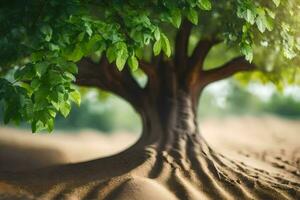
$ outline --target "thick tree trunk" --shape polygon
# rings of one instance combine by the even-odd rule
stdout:
[[[113,199],[140,198],[140,194],[135,192],[136,188],[134,185],[139,185],[141,188],[153,190],[150,194],[146,191],[142,193],[144,199],[185,199],[189,200],[208,199],[294,199],[299,197],[299,184],[291,181],[286,185],[286,180],[278,176],[271,176],[266,172],[246,166],[243,164],[229,159],[211,149],[199,132],[196,113],[197,109],[198,98],[183,90],[179,90],[172,94],[172,96],[168,96],[169,92],[163,92],[157,100],[144,102],[145,107],[139,110],[142,118],[143,126],[143,133],[137,143],[127,150],[111,158],[114,162],[114,164],[105,159],[105,165],[110,166],[111,171],[100,178],[104,180],[101,187],[103,191],[97,194],[99,199]],[[156,183],[166,189],[161,196],[153,195],[160,191],[155,187]],[[104,160],[100,158],[98,167],[100,167]],[[108,185],[112,186],[110,189],[106,189]],[[128,190],[133,192],[128,195]],[[154,186],[152,180],[156,181]]]
[[[143,127],[143,132],[140,141],[139,141],[143,146],[148,145],[155,147],[157,149],[162,149],[166,150],[174,147],[173,145],[182,137],[194,137],[198,132],[197,115],[196,117],[197,106],[197,102],[193,102],[191,95],[183,91],[180,91],[175,93],[176,95],[170,97],[164,94],[158,98],[157,97],[158,101],[147,103],[145,107],[141,110],[140,114],[142,119]]]

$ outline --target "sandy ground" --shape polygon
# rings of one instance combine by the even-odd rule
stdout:
[[[0,171],[17,171],[43,167],[58,164],[69,163],[73,163],[95,159],[101,157],[108,156],[123,150],[133,144],[137,139],[138,135],[130,133],[115,133],[110,135],[104,134],[99,134],[99,132],[93,131],[84,131],[73,133],[74,134],[69,133],[55,132],[51,134],[33,134],[29,131],[22,130],[4,127],[0,127]]]
[[[278,181],[283,175],[288,184],[298,183],[300,175],[300,121],[293,121],[270,117],[256,118],[248,117],[240,118],[212,119],[200,122],[201,131],[209,144],[217,151],[234,160],[241,161],[256,170],[258,180],[262,180],[266,172],[276,174]],[[138,138],[139,134],[125,133],[116,133],[109,136],[92,131],[83,131],[73,134],[56,132],[52,134],[44,134],[34,135],[26,131],[9,128],[0,127],[0,173],[4,174],[8,171],[24,171],[25,175],[27,170],[65,163],[74,163],[111,155],[121,151],[134,143]],[[39,185],[34,186],[34,191],[38,186],[47,190],[42,199],[82,199],[99,199],[104,199],[100,196],[108,189],[108,199],[185,199],[186,195],[191,199],[216,199],[219,193],[223,197],[217,199],[227,199],[225,190],[232,191],[223,184],[214,186],[214,193],[209,193],[212,198],[206,198],[205,188],[198,190],[179,174],[168,182],[173,186],[169,190],[158,182],[138,176],[127,180],[119,186],[113,186],[118,182],[98,183],[72,188],[59,184],[50,189],[38,182]],[[287,193],[283,194],[278,190],[266,190],[267,184],[262,187],[256,186],[256,193],[249,188],[250,182],[244,181],[240,187],[249,195],[253,191],[251,199],[265,199],[266,192],[276,199],[286,198]],[[27,192],[10,185],[0,183],[0,199],[15,199],[14,194],[18,193],[20,199],[32,199]],[[205,179],[206,175],[213,176],[208,165],[202,166],[204,174],[200,178],[200,183]],[[297,199],[294,189],[289,193]],[[95,191],[97,189],[92,198],[88,195],[91,191]],[[163,169],[171,167],[164,162]],[[235,193],[234,198],[238,197],[239,193]],[[180,193],[183,187],[186,192]],[[31,177],[39,178],[39,174]],[[211,184],[216,184],[213,178]],[[238,174],[230,173],[233,177]],[[164,177],[169,177],[165,173]]]
[[[267,168],[272,165],[272,169],[278,169],[282,173],[290,172],[293,175],[300,176],[300,120],[290,120],[273,117],[254,118],[252,117],[244,117],[242,118],[214,119],[203,121],[201,130],[202,130],[204,136],[214,149],[233,159],[243,161],[249,165],[263,169],[269,169]]]
[[[287,169],[295,173],[299,173],[300,165],[300,121],[287,120],[273,117],[256,118],[250,117],[245,117],[241,118],[211,119],[202,121],[200,125],[202,133],[208,142],[218,151],[230,157],[245,160],[245,162],[260,164],[267,163],[283,169]],[[131,145],[138,139],[139,135],[130,133],[115,133],[110,135],[100,134],[95,131],[83,131],[71,134],[69,133],[55,132],[51,134],[32,134],[28,131],[4,127],[0,127],[0,171],[17,171],[43,167],[56,164],[79,162],[98,158],[111,155],[121,151]]]

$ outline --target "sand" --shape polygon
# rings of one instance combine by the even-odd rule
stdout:
[[[214,180],[214,175],[221,175],[208,172],[212,169],[205,161],[201,169],[206,173],[193,175],[190,179],[207,179],[206,184],[202,186],[203,181],[195,181],[196,185],[185,179],[184,172],[179,172],[169,164],[161,166],[159,174],[154,165],[143,165],[124,176],[107,180],[103,177],[109,176],[110,171],[118,172],[118,166],[107,164],[110,168],[104,166],[112,160],[99,161],[98,165],[103,167],[104,171],[95,173],[94,181],[91,181],[90,174],[93,174],[93,164],[87,161],[78,173],[76,166],[72,165],[65,167],[58,166],[50,167],[54,165],[80,162],[107,156],[120,152],[134,143],[138,139],[138,134],[124,133],[109,135],[101,135],[93,131],[84,131],[74,134],[59,133],[35,135],[25,131],[2,127],[0,129],[0,199],[126,199],[130,200],[135,199],[175,199],[265,199],[266,195],[272,199],[297,199],[299,194],[300,178],[300,121],[285,120],[273,117],[255,118],[249,117],[241,118],[215,119],[206,120],[200,123],[201,131],[206,140],[214,149],[227,157],[249,167],[239,171],[239,175],[234,171],[223,170],[234,177],[241,176],[240,180],[245,180],[238,189],[227,189],[228,185]],[[259,185],[262,180],[270,180],[265,174],[273,174],[285,178],[279,181],[283,185],[282,180],[290,180],[285,183],[291,187],[285,193],[284,189],[275,189],[271,191],[269,187],[263,186],[250,186],[246,175],[249,168],[254,169],[254,176],[264,176],[254,183]],[[53,174],[57,173],[58,169],[62,176],[73,169],[72,176],[65,175],[64,179],[52,178]],[[34,183],[40,181],[40,176],[48,177],[53,183]],[[156,176],[150,174],[148,179],[142,176],[148,170],[157,173]],[[25,180],[6,171],[12,171],[23,175]],[[172,164],[172,156],[165,155],[167,162]],[[74,178],[77,173],[79,181],[69,181],[70,177]],[[129,172],[130,164],[124,162],[125,169]],[[182,162],[183,168],[189,168],[189,163]],[[211,195],[210,190],[215,187],[215,194]],[[5,177],[6,181],[1,181],[1,176]],[[256,188],[252,195],[251,187]],[[245,173],[245,177],[240,174],[241,171]],[[122,169],[118,174],[123,174]],[[169,172],[175,169],[174,173]],[[274,192],[274,196],[269,194]],[[100,181],[98,177],[102,177]]]
[[[0,171],[10,170],[11,171],[20,171],[45,167],[57,164],[72,163],[81,162],[115,154],[127,148],[135,142],[138,138],[138,134],[126,133],[127,132],[114,133],[109,135],[89,130],[71,133],[65,133],[57,131],[50,134],[46,133],[38,134],[33,134],[29,131],[5,127],[0,127]]]

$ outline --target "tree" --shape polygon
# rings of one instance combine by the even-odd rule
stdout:
[[[290,180],[288,185],[283,177],[275,177],[231,160],[212,150],[199,133],[196,115],[199,97],[205,86],[243,71],[254,72],[247,77],[275,82],[279,87],[289,81],[299,82],[299,2],[295,0],[275,0],[271,1],[255,0],[164,0],[160,1],[154,0],[145,1],[135,0],[77,0],[61,1],[57,0],[41,1],[10,0],[0,2],[0,45],[1,49],[0,58],[1,73],[3,77],[0,81],[0,98],[4,104],[4,121],[26,121],[31,123],[33,132],[45,129],[52,130],[54,117],[59,113],[66,117],[70,110],[72,101],[80,105],[80,95],[73,85],[99,88],[113,93],[127,100],[141,116],[143,124],[143,133],[138,142],[130,148],[114,156],[86,163],[55,168],[43,173],[37,172],[32,175],[21,175],[34,178],[30,186],[44,190],[62,181],[67,185],[63,191],[94,180],[101,180],[102,188],[106,184],[114,184],[119,190],[111,195],[104,189],[99,198],[109,195],[116,199],[120,196],[124,187],[128,189],[133,177],[145,177],[156,180],[168,186],[177,188],[176,196],[181,199],[200,199],[204,196],[219,199],[227,198],[233,193],[239,194],[241,199],[288,199],[299,195],[299,184]],[[227,47],[226,52],[222,52],[227,61],[219,66],[205,66],[204,63],[211,49],[219,45]],[[149,77],[146,86],[141,87],[133,76],[134,71],[139,68]],[[37,179],[52,177],[46,187],[42,187]],[[265,177],[258,182],[255,173]],[[188,184],[197,189],[189,192]],[[101,171],[101,167],[111,169]],[[140,179],[136,178],[137,183],[142,183]],[[77,173],[76,181],[72,176]],[[80,176],[84,181],[79,183]],[[90,171],[89,176],[84,171]],[[36,196],[41,193],[33,192]],[[59,171],[59,178],[55,174]]]

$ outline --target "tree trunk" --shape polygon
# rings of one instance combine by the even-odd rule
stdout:
[[[291,187],[287,187],[285,181],[279,177],[272,177],[266,172],[255,169],[238,162],[229,159],[211,149],[199,131],[197,119],[198,95],[194,96],[185,90],[180,90],[175,92],[175,96],[168,96],[167,92],[162,93],[158,100],[146,105],[144,110],[140,112],[143,124],[143,134],[139,140],[129,151],[146,152],[147,158],[142,164],[130,171],[130,173],[156,180],[161,183],[174,192],[177,199],[256,199],[293,199],[300,193],[296,192],[299,185],[290,181]],[[107,196],[112,199],[123,196],[122,191],[130,186],[121,185],[122,190],[118,190],[114,193]]]

